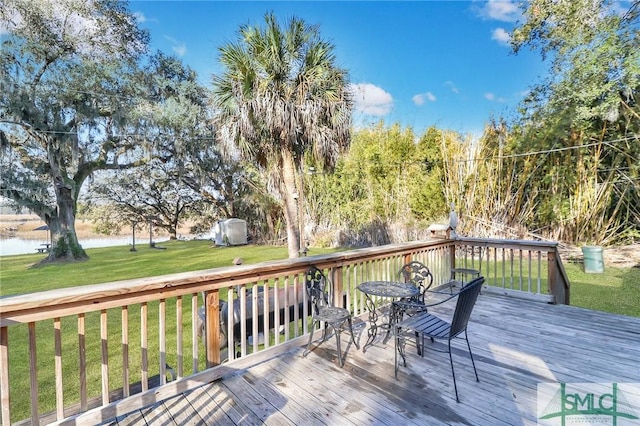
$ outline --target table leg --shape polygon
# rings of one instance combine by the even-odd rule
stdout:
[[[378,317],[375,304],[372,298],[366,293],[365,304],[369,313],[369,319],[368,338],[366,342],[363,346],[363,353],[366,352],[367,347],[371,345],[374,341],[377,334],[377,321]]]
[[[396,355],[395,356],[395,374],[397,379],[397,374],[399,362],[398,361],[398,357],[399,355],[405,368],[406,366],[405,347],[406,343],[405,338],[399,334],[401,334],[401,330],[396,329],[394,332],[395,346]]]
[[[396,308],[392,302],[390,306],[389,317],[389,322],[387,325],[387,332],[383,341],[385,344],[389,338],[392,333],[395,335],[395,324],[402,320],[403,316],[402,310]]]

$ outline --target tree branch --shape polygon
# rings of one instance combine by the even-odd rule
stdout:
[[[45,218],[49,218],[55,216],[55,210],[52,208],[33,198],[25,197],[23,192],[2,186],[0,188],[0,192],[5,197],[9,198],[17,204],[18,206],[27,208],[41,218],[46,221]]]

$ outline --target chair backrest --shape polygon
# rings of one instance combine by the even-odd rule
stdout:
[[[410,282],[419,288],[419,294],[413,298],[415,299],[424,301],[424,293],[430,288],[433,283],[433,276],[428,267],[418,261],[411,261],[403,266],[399,273],[404,282]]]
[[[453,338],[466,329],[470,316],[485,279],[484,277],[480,277],[473,280],[462,289],[458,297],[453,317],[451,323],[450,338]]]
[[[328,281],[323,272],[314,266],[311,266],[306,275],[305,282],[306,291],[315,313],[319,313],[319,308],[329,306]]]

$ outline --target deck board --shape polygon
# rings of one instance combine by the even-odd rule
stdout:
[[[307,357],[302,356],[306,339],[300,338],[299,343],[272,357],[256,357],[256,365],[234,369],[220,379],[117,419],[107,420],[104,424],[132,425],[143,424],[181,425],[193,424],[292,425],[296,424],[327,425],[345,424],[366,425],[424,424],[435,425],[535,425],[537,421],[537,385],[542,382],[595,383],[640,383],[640,319],[604,313],[563,305],[553,305],[501,296],[481,294],[471,318],[469,334],[480,381],[476,383],[464,340],[454,343],[453,357],[461,403],[456,404],[448,355],[434,350],[443,347],[438,343],[427,342],[424,358],[419,357],[412,346],[407,346],[407,366],[400,368],[398,379],[394,379],[394,353],[393,338],[384,343],[380,337],[365,353],[348,344],[347,333],[342,338],[346,362],[343,368],[338,367],[335,341],[333,337],[313,349]],[[365,323],[356,320],[357,336],[361,345],[367,338]],[[433,312],[444,317],[451,314],[453,305],[434,308]]]

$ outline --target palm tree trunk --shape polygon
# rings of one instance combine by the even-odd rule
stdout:
[[[283,207],[287,231],[288,253],[290,258],[296,258],[300,255],[299,251],[300,245],[299,224],[300,217],[296,199],[299,195],[299,190],[296,184],[296,176],[294,163],[292,153],[283,150],[282,157],[282,182],[280,186],[281,196],[284,204]]]

